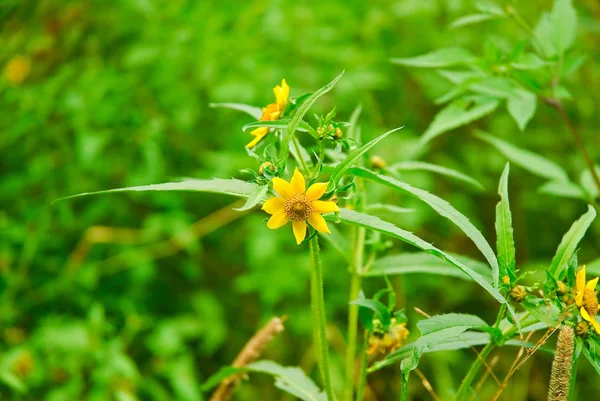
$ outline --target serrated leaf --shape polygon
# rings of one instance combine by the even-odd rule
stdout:
[[[518,91],[518,95],[512,97],[508,99],[507,106],[509,113],[519,127],[522,132],[535,113],[536,107],[536,96],[532,93],[522,89]]]
[[[254,119],[259,120],[262,115],[262,110],[261,108],[240,103],[210,103],[208,107],[215,108],[226,108],[241,111],[251,115]]]
[[[317,100],[332,89],[343,75],[345,71],[343,71],[330,82],[319,89],[312,94],[297,108],[288,125],[284,136],[281,143],[281,150],[280,159],[284,164],[287,160],[287,156],[289,151],[289,146],[296,131],[302,122],[305,115]]]
[[[489,325],[483,320],[477,316],[473,315],[465,314],[450,313],[448,314],[436,315],[418,322],[417,325],[423,336],[439,331],[455,327],[463,327],[467,329],[476,329],[489,328]]]
[[[243,126],[242,129],[244,131],[261,127],[275,128],[280,129],[287,129],[288,124],[289,126],[290,119],[281,119],[283,120],[265,121],[257,121],[249,123]],[[313,129],[306,121],[301,121],[297,129],[299,131],[305,132],[314,133]]]
[[[477,59],[472,53],[465,49],[461,48],[443,48],[427,54],[419,56],[407,58],[392,58],[390,62],[397,64],[414,67],[429,68],[444,68],[459,65],[469,65],[475,62]]]
[[[509,162],[507,163],[499,183],[498,192],[501,198],[500,202],[496,205],[496,220],[495,224],[497,239],[497,249],[500,275],[503,276],[507,275],[511,278],[511,282],[514,282],[516,278],[515,265],[515,248],[512,221],[512,216],[509,203],[508,188]]]
[[[573,224],[566,234],[564,235],[548,270],[553,277],[558,278],[562,270],[566,269],[570,261],[577,249],[579,243],[596,216],[596,211],[593,206],[588,205],[588,211],[577,220]]]
[[[388,167],[389,170],[404,171],[428,171],[449,177],[467,183],[480,190],[485,190],[481,183],[465,174],[453,169],[438,165],[419,161],[406,161],[404,162],[397,163]]]
[[[60,198],[53,202],[79,197],[102,194],[122,192],[164,191],[191,191],[217,193],[241,197],[250,197],[256,193],[258,185],[256,184],[235,179],[219,179],[215,178],[210,180],[194,179],[190,179],[179,182],[173,182],[130,187],[83,193]]]
[[[507,304],[509,311],[514,315],[514,311],[497,289],[493,287],[479,274],[450,255],[442,251],[411,233],[401,229],[393,224],[370,215],[342,208],[338,215],[328,215],[324,216],[326,219],[334,221],[339,218],[343,222],[365,227],[382,233],[398,239],[442,259],[447,261],[462,271],[470,277],[483,288],[499,302],[503,304]]]
[[[360,159],[359,158],[372,148],[379,142],[394,132],[395,132],[405,127],[402,126],[386,132],[383,134],[365,144],[349,153],[347,157],[341,162],[337,165],[331,175],[330,179],[330,183],[335,185],[344,172]]]
[[[299,367],[285,367],[267,359],[252,363],[246,367],[247,371],[269,374],[275,378],[275,386],[280,389],[304,401],[327,401],[326,395],[316,385]]]
[[[251,209],[264,200],[266,196],[268,189],[268,185],[264,185],[256,188],[255,193],[249,196],[246,202],[242,207],[238,208],[234,208],[234,210],[239,211],[243,211]]]
[[[497,287],[498,273],[498,263],[494,251],[478,229],[470,222],[468,218],[461,213],[446,201],[426,191],[417,188],[389,177],[378,174],[363,168],[352,168],[348,173],[374,181],[401,191],[426,203],[440,215],[447,218],[464,232],[474,243],[484,256],[492,268],[494,283]]]
[[[479,131],[474,135],[480,139],[486,142],[494,147],[508,159],[509,161],[538,176],[552,180],[563,181],[568,181],[568,175],[559,165],[535,153],[518,147],[512,144],[486,133]]]
[[[412,253],[405,253],[394,255],[388,255],[375,260],[368,269],[361,274],[368,277],[387,276],[406,274],[428,274],[448,276],[468,280],[472,279],[467,275],[448,262],[428,253],[422,252],[416,252]],[[492,278],[489,267],[485,264],[464,256],[448,253],[453,257],[460,262],[475,271],[490,282]]]
[[[422,145],[430,141],[440,135],[446,132],[470,123],[487,115],[494,111],[499,105],[499,100],[480,96],[470,96],[457,99],[453,101],[437,113],[435,117],[419,141]]]
[[[581,199],[584,200],[588,199],[587,194],[583,191],[581,187],[569,181],[549,181],[544,184],[538,188],[538,192],[541,193],[567,198]]]

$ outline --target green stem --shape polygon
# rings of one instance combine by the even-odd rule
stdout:
[[[307,165],[302,156],[300,142],[299,144],[298,138],[294,135],[292,139],[293,143],[294,146],[298,156],[298,160],[297,160],[301,167],[302,171],[304,175],[308,174],[309,172]]]
[[[455,400],[460,401],[467,399],[470,388],[473,381],[479,372],[484,362],[487,357],[496,346],[495,342],[489,342],[484,348],[473,363],[470,368],[467,374],[463,380],[457,392]]]
[[[311,306],[314,314],[317,316],[318,324],[318,336],[314,340],[320,351],[320,362],[322,377],[325,387],[328,401],[334,401],[335,399],[332,387],[329,364],[329,360],[328,343],[326,333],[326,319],[323,286],[323,272],[317,235],[310,240],[310,249],[313,268],[314,283],[311,287],[315,294],[310,298],[313,302]]]
[[[370,333],[365,330],[364,332],[364,336],[362,352],[361,365],[360,371],[359,382],[356,397],[356,401],[363,401],[364,395],[364,391],[366,383],[368,357],[367,354],[368,341]]]

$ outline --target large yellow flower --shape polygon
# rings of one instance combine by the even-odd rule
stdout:
[[[334,201],[323,201],[319,200],[326,191],[328,183],[315,183],[306,190],[304,177],[296,168],[289,184],[286,180],[277,177],[273,179],[273,184],[274,190],[282,197],[274,197],[267,200],[261,209],[272,215],[267,224],[270,229],[277,229],[292,221],[293,232],[298,245],[305,239],[307,226],[306,221],[319,232],[324,233],[330,233],[325,220],[321,214],[331,212],[337,212],[340,210]]]
[[[268,105],[262,109],[263,113],[259,120],[260,121],[273,121],[281,118],[287,104],[290,89],[285,80],[283,78],[281,85],[276,86],[273,90],[276,98],[276,102]],[[269,131],[269,127],[260,127],[253,130],[250,134],[255,137],[251,142],[246,145],[247,148],[253,148]]]
[[[596,333],[600,334],[600,324],[596,321],[595,317],[599,310],[599,304],[595,289],[599,279],[598,277],[586,283],[586,267],[585,264],[576,276],[576,305],[580,308],[580,312],[583,319],[591,323],[595,329]]]

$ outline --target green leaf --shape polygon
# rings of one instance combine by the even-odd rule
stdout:
[[[362,275],[368,277],[387,276],[407,274],[428,274],[448,276],[468,280],[472,279],[467,275],[448,262],[428,253],[422,252],[416,252],[414,253],[405,253],[385,256],[374,261],[368,270],[362,272]],[[449,254],[463,264],[469,267],[488,280],[492,280],[491,272],[486,264],[480,262],[461,255]]]
[[[360,159],[359,158],[363,155],[378,143],[389,135],[405,127],[399,127],[392,130],[388,131],[376,138],[356,149],[349,153],[347,157],[341,162],[337,165],[331,175],[330,180],[331,184],[335,185],[344,172]]]
[[[533,43],[537,50],[543,57],[550,58],[557,55],[561,55],[574,43],[577,25],[577,16],[572,4],[571,0],[555,0],[553,8],[551,13],[543,13],[538,23],[534,29],[534,35],[536,39]]]
[[[600,258],[596,259],[591,262],[587,263],[587,267],[586,270],[588,275],[593,276],[600,276]]]
[[[507,163],[499,183],[498,192],[501,198],[500,202],[496,205],[496,220],[495,225],[497,237],[497,245],[499,268],[501,277],[507,275],[511,278],[511,282],[514,282],[516,278],[515,265],[515,248],[512,221],[512,216],[509,203],[508,188],[509,162]]]
[[[464,232],[474,243],[484,256],[492,268],[493,273],[494,283],[497,287],[498,273],[498,263],[494,251],[478,229],[470,222],[468,218],[461,213],[446,201],[426,191],[411,186],[407,184],[386,176],[381,175],[362,168],[352,168],[349,172],[354,175],[374,181],[401,191],[426,203],[440,215],[447,218]]]
[[[589,199],[586,193],[577,185],[569,181],[549,181],[537,188],[539,193],[552,195],[560,197],[569,198],[580,199],[584,200]]]
[[[256,186],[255,193],[248,197],[247,201],[242,207],[238,208],[234,208],[234,210],[239,211],[243,211],[251,209],[264,200],[268,190],[268,185],[262,186]]]
[[[332,247],[338,251],[340,255],[344,257],[347,261],[351,263],[353,258],[350,244],[347,238],[343,236],[338,229],[334,225],[329,225],[330,234],[319,237],[329,243]]]
[[[527,150],[521,148],[486,133],[479,131],[475,136],[494,147],[508,159],[509,161],[538,176],[552,180],[561,181],[568,181],[568,175],[559,165],[545,158]]]
[[[281,119],[283,120],[265,121],[257,121],[249,123],[243,126],[242,129],[244,131],[261,127],[266,127],[270,128],[283,129],[289,125],[290,119]],[[299,131],[305,132],[314,133],[314,129],[305,121],[301,121],[297,129]]]
[[[443,48],[427,54],[409,58],[392,58],[390,62],[397,64],[414,67],[429,68],[441,68],[450,67],[458,65],[470,65],[478,59],[474,55],[467,50],[462,48]]]
[[[377,211],[384,211],[389,212],[395,214],[413,213],[416,210],[409,208],[405,208],[393,205],[385,204],[370,204],[366,206],[366,211],[370,212]]]
[[[472,15],[467,15],[460,18],[452,22],[449,26],[451,28],[457,28],[466,26],[485,21],[501,18],[501,16],[489,14],[470,14]]]
[[[550,64],[540,58],[534,53],[527,52],[529,53],[524,53],[519,56],[515,61],[511,62],[511,66],[516,69],[523,70],[536,70],[544,67]]]
[[[503,304],[507,304],[509,311],[514,314],[512,308],[498,290],[490,285],[482,276],[450,255],[438,249],[420,238],[409,232],[401,229],[391,223],[382,220],[376,217],[366,214],[342,208],[337,216],[332,214],[324,216],[326,219],[335,221],[338,217],[342,223],[343,222],[368,228],[382,233],[405,242],[433,255],[447,261],[469,276],[499,302]]]
[[[582,347],[582,351],[585,357],[590,363],[595,370],[600,376],[600,360],[595,352],[594,353],[590,352],[586,346]]]
[[[243,368],[238,368],[231,366],[224,366],[215,373],[205,380],[200,386],[200,391],[205,392],[209,391],[213,388],[220,384],[223,380],[231,376],[245,371]]]
[[[391,315],[387,307],[382,303],[376,300],[363,298],[359,298],[349,303],[352,305],[358,305],[362,307],[366,308],[374,312],[375,316],[380,320],[383,326],[384,330],[390,327],[391,321]]]
[[[241,111],[251,115],[254,119],[259,120],[262,115],[262,109],[258,107],[248,105],[239,103],[210,103],[208,107],[215,108],[226,108]]]
[[[280,160],[285,166],[289,150],[289,146],[296,131],[301,124],[305,115],[317,100],[332,89],[343,75],[345,71],[343,71],[330,82],[316,91],[305,100],[296,110],[288,125],[284,136],[281,143],[281,149]]]
[[[59,201],[79,197],[109,193],[126,192],[159,191],[192,191],[217,193],[241,197],[248,197],[255,196],[259,185],[235,179],[213,179],[209,180],[195,179],[188,179],[180,182],[174,182],[122,188],[91,192],[82,193],[57,199],[53,203]]]
[[[404,162],[400,162],[388,167],[389,170],[402,171],[429,171],[452,178],[467,183],[480,190],[484,190],[483,184],[463,173],[446,167],[424,162],[416,161],[406,161]]]
[[[455,327],[461,327],[467,329],[486,329],[490,327],[486,322],[477,316],[473,315],[465,314],[450,313],[448,314],[436,315],[418,322],[417,325],[423,336],[439,331]]]
[[[405,376],[411,371],[417,368],[421,357],[425,352],[429,351],[439,344],[456,337],[465,332],[467,329],[459,326],[457,327],[451,327],[430,333],[419,338],[415,343],[413,350],[412,355],[401,362],[401,369]]]
[[[555,255],[548,270],[553,277],[557,278],[563,270],[567,268],[569,262],[576,251],[579,243],[596,216],[596,210],[590,205],[588,205],[588,211],[572,225],[568,232],[564,235]]]
[[[8,387],[14,391],[21,394],[25,394],[27,392],[27,388],[25,384],[15,374],[8,370],[3,371],[5,372],[0,373],[0,382],[4,383]]]
[[[522,132],[535,113],[536,107],[536,96],[530,92],[522,89],[518,91],[519,95],[518,96],[514,96],[508,99],[507,107],[510,115],[515,121]]]
[[[275,386],[280,389],[304,401],[327,401],[326,396],[304,372],[299,367],[284,367],[272,361],[266,360],[262,360],[251,364],[246,367],[247,371],[269,374],[275,378]]]
[[[494,111],[499,105],[499,100],[482,96],[471,96],[460,98],[455,100],[439,111],[419,141],[422,145],[430,141],[436,137],[446,132],[470,123],[487,115]]]
[[[581,186],[587,195],[589,199],[594,199],[598,198],[599,194],[599,190],[593,177],[590,170],[587,168],[581,172],[579,182]],[[597,175],[600,176],[600,166],[596,165],[594,167]]]

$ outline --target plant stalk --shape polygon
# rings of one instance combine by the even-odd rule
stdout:
[[[323,272],[317,235],[310,240],[310,250],[313,269],[314,285],[311,286],[311,290],[314,291],[314,296],[311,297],[312,303],[313,316],[317,315],[318,325],[318,337],[313,340],[320,350],[320,356],[319,363],[328,401],[334,401],[335,399],[332,387],[329,363],[329,357],[328,344],[326,332],[326,319],[323,286]]]
[[[487,357],[496,346],[496,344],[492,341],[486,345],[471,366],[465,377],[461,383],[456,395],[455,400],[460,401],[467,400],[469,395],[469,391],[472,383],[475,378],[479,372],[484,362]]]
[[[361,362],[359,381],[356,396],[356,401],[363,401],[364,397],[364,392],[366,384],[367,369],[368,359],[367,350],[369,337],[370,333],[365,330],[364,334]]]

